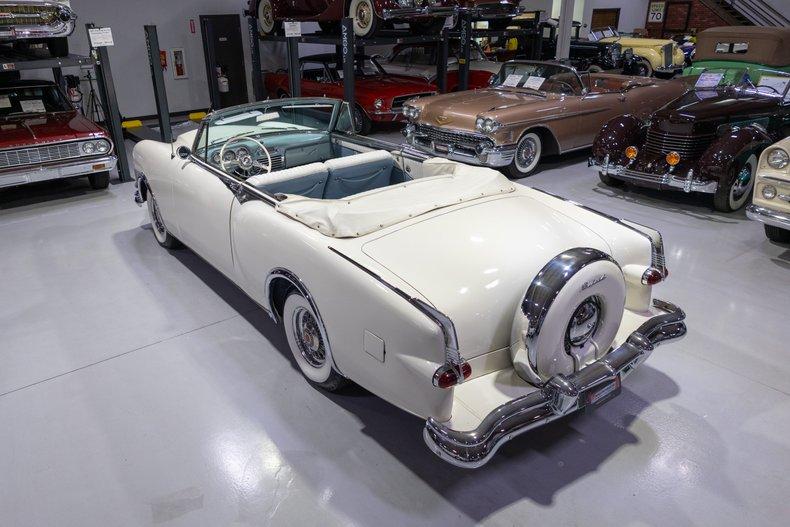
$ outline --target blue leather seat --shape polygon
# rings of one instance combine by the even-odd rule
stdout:
[[[324,199],[339,199],[370,190],[384,187],[389,185],[394,165],[394,159],[389,152],[382,150],[374,151],[328,160],[324,164],[329,170],[329,178],[323,195]]]
[[[274,194],[280,193],[287,194],[293,194],[311,198],[322,199],[329,175],[327,167],[322,163],[311,163],[311,164],[299,166],[249,178],[246,182],[256,187]]]

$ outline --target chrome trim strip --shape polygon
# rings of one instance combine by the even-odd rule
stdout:
[[[549,380],[543,388],[509,401],[490,412],[474,430],[460,431],[452,429],[433,418],[427,419],[423,432],[423,437],[429,449],[446,462],[464,468],[477,468],[486,464],[502,445],[521,434],[576,411],[580,408],[580,400],[586,391],[613,381],[618,374],[622,380],[644,361],[660,343],[682,337],[687,332],[684,312],[675,305],[659,300],[654,300],[652,305],[666,313],[651,318],[634,331],[622,345],[580,371],[568,376],[559,374]]]
[[[463,376],[458,368],[464,361],[460,354],[457,333],[454,324],[450,318],[421,299],[413,297],[397,287],[384,280],[381,276],[362,265],[336,249],[329,246],[329,250],[349,262],[410,303],[427,317],[439,326],[443,334],[445,345],[445,363],[451,365],[456,371],[458,375],[459,383],[463,382]]]
[[[790,230],[790,214],[753,204],[752,204],[747,207],[746,212],[747,217],[751,220],[758,221],[768,225],[783,229]]]

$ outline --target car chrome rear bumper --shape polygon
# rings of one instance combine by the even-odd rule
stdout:
[[[43,181],[83,176],[114,169],[117,163],[117,158],[114,154],[106,157],[85,160],[81,159],[54,165],[34,166],[18,167],[0,172],[0,187],[8,187]]]
[[[693,179],[693,173],[684,175],[679,173],[650,174],[632,170],[625,166],[609,163],[606,158],[601,164],[592,157],[588,159],[588,166],[606,175],[641,186],[662,187],[668,187],[687,192],[715,193],[718,187],[718,181],[697,181]]]
[[[582,398],[591,390],[626,377],[648,357],[656,346],[665,341],[682,337],[686,332],[684,312],[674,304],[654,299],[653,305],[665,313],[650,318],[631,334],[625,342],[602,358],[572,375],[555,375],[540,389],[499,406],[487,415],[476,429],[468,431],[456,431],[430,417],[426,422],[423,434],[428,447],[442,459],[454,465],[465,468],[476,468],[486,464],[498,449],[506,442],[523,433],[578,410],[583,404]]]
[[[746,214],[749,219],[779,228],[787,230],[790,230],[790,214],[772,209],[752,204],[746,208]]]

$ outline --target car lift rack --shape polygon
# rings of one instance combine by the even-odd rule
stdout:
[[[65,89],[65,83],[62,71],[63,67],[93,67],[96,73],[96,79],[100,97],[104,104],[104,125],[108,130],[115,146],[118,159],[117,167],[120,181],[132,181],[127,155],[125,155],[123,130],[121,124],[121,119],[112,74],[111,67],[106,47],[91,48],[90,56],[86,56],[71,54],[65,57],[54,57],[40,54],[34,51],[22,51],[3,45],[0,49],[0,72],[7,75],[13,72],[34,70],[51,69],[55,82]],[[92,22],[86,25],[86,31],[96,27]]]

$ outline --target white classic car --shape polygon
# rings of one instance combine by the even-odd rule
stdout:
[[[746,213],[749,218],[763,223],[766,236],[772,241],[790,243],[790,136],[763,151],[758,162],[757,172],[753,202],[747,209]]]
[[[198,131],[181,135],[173,145],[143,140],[134,150],[138,204],[147,203],[156,241],[170,249],[183,242],[237,284],[283,327],[297,365],[313,384],[334,391],[350,380],[406,411],[426,419],[423,439],[440,458],[463,467],[483,466],[503,443],[523,432],[584,407],[601,404],[620,392],[621,381],[647,358],[656,344],[685,334],[684,313],[672,304],[652,299],[652,287],[666,278],[661,235],[653,229],[616,219],[534,189],[515,184],[496,171],[435,158],[354,136],[348,105],[338,100],[320,98],[265,101],[215,112],[204,119]]]

